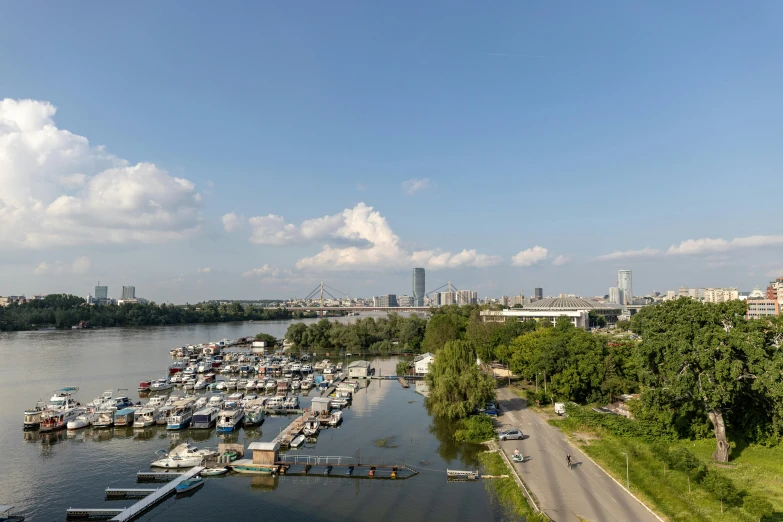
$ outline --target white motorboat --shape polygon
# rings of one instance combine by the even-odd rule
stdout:
[[[207,402],[208,406],[213,407],[220,409],[221,408],[224,401],[223,397],[219,395],[212,395]]]
[[[245,408],[245,413],[243,423],[246,426],[253,426],[261,424],[265,417],[265,412],[263,404],[263,401],[256,400],[249,403]]]
[[[183,379],[181,373],[177,373],[173,375],[172,375],[170,379],[170,383],[177,384],[182,383]]]
[[[195,446],[189,443],[184,443],[179,445],[169,452],[160,449],[157,453],[159,458],[151,463],[151,467],[171,468],[175,469],[180,468],[187,468],[200,465],[204,459],[216,455],[217,451],[206,449],[200,450]]]
[[[307,436],[314,436],[319,432],[320,428],[320,423],[316,417],[309,417],[306,421],[303,427],[302,432]]]
[[[281,409],[283,406],[283,397],[276,396],[268,399],[266,403],[266,407],[270,409]]]
[[[101,396],[94,399],[87,405],[93,407],[98,408],[102,407],[107,402],[112,400],[113,394],[113,390],[105,390]]]
[[[229,401],[233,401],[237,402],[241,400],[244,396],[244,393],[240,392],[236,392],[227,396],[226,400]]]
[[[206,389],[208,384],[204,379],[197,381],[194,386],[194,390],[200,391]]]
[[[335,398],[331,399],[330,404],[331,407],[340,408],[342,408],[348,405],[348,400],[344,398],[340,397]]]
[[[85,428],[90,426],[96,420],[98,416],[96,412],[85,412],[75,418],[67,423],[67,430],[75,430]]]
[[[301,386],[301,381],[299,380],[293,380],[291,383],[291,388],[292,390],[296,390],[300,388]]]
[[[23,426],[24,430],[34,430],[39,428],[44,410],[45,410],[45,404],[43,401],[39,401],[35,407],[28,409],[24,411],[24,422]]]
[[[211,468],[206,468],[199,473],[200,476],[206,477],[215,476],[219,476],[224,475],[228,473],[228,469],[223,467],[209,467]]]
[[[274,379],[270,379],[265,382],[265,389],[267,392],[275,390],[277,387],[277,383]]]
[[[217,382],[215,389],[221,391],[227,390],[228,389],[228,385],[227,381],[221,381]]]
[[[248,380],[244,379],[242,379],[237,382],[237,386],[236,386],[238,390],[242,390],[247,388]]]
[[[50,403],[54,406],[58,406],[62,407],[68,402],[70,402],[71,397],[77,393],[79,389],[78,387],[65,387],[56,391],[50,399]]]
[[[134,429],[141,429],[152,426],[157,424],[157,422],[161,415],[160,410],[154,407],[146,406],[135,411],[134,416],[133,425]]]
[[[57,409],[48,409],[43,412],[39,429],[42,432],[53,431],[67,428],[67,423],[74,420],[85,411],[83,408],[76,407],[72,407],[68,401],[64,407]]]
[[[341,411],[336,411],[331,414],[328,424],[333,427],[336,426],[342,422],[343,412]]]
[[[285,397],[283,403],[283,407],[287,409],[297,409],[299,406],[299,401],[297,396],[287,396],[289,397]]]
[[[165,404],[167,397],[163,395],[156,395],[158,396],[151,397],[145,406],[148,407],[152,407],[159,408]]]
[[[244,409],[238,406],[234,409],[224,409],[219,414],[216,426],[216,431],[220,433],[223,432],[231,432],[235,430],[242,421],[244,414]]]
[[[227,389],[231,390],[233,389],[237,389],[238,387],[238,379],[234,378],[232,378],[227,381],[226,382]]]
[[[300,446],[304,443],[306,439],[305,435],[300,434],[291,441],[290,445],[292,448],[296,448]]]
[[[172,382],[167,379],[158,379],[150,384],[150,391],[161,391],[168,390],[173,388]]]
[[[159,416],[156,421],[156,425],[166,425],[168,418],[174,410],[174,406],[170,404],[159,406]]]
[[[207,397],[202,396],[198,398],[194,404],[194,410],[197,410],[206,407],[208,401]]]
[[[312,388],[313,386],[313,381],[306,379],[301,382],[301,389],[304,390],[308,390]]]

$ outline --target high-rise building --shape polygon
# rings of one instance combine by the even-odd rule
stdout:
[[[97,285],[99,286],[95,286],[94,295],[95,300],[108,299],[108,288],[107,286],[103,286]]]
[[[676,292],[673,290],[668,290],[666,293],[666,300],[673,300],[677,298]]]
[[[397,301],[396,294],[389,294],[383,295],[378,297],[378,302],[377,306],[382,307],[397,307],[398,305]]]
[[[122,286],[121,298],[122,300],[131,299],[135,299],[135,286]]]
[[[534,289],[534,297],[536,300],[540,300],[543,299],[543,289],[539,287]]]
[[[418,306],[416,307],[424,306],[424,296],[426,291],[425,284],[425,268],[413,268],[413,292],[412,296],[413,302],[413,306]]]
[[[397,302],[398,306],[403,307],[408,307],[413,306],[413,298],[410,296],[404,295],[401,295],[397,296]]]
[[[621,304],[621,292],[619,288],[617,287],[610,287],[609,290],[609,298],[608,300],[610,303]]]
[[[622,293],[621,297],[622,301],[620,304],[626,305],[633,304],[632,279],[632,271],[627,269],[625,270],[619,270],[618,275],[618,287]]]

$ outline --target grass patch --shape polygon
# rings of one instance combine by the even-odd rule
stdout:
[[[543,520],[530,506],[522,491],[513,478],[508,478],[483,480],[484,485],[490,495],[491,499],[499,504],[504,512],[504,519],[511,520],[519,520],[522,516],[531,521]],[[497,476],[511,473],[501,456],[496,452],[485,452],[477,455],[484,474]]]
[[[374,442],[376,447],[383,448],[396,448],[398,447],[394,442],[396,438],[395,436],[385,437],[387,438],[376,439]]]
[[[684,472],[669,469],[660,458],[660,446],[637,438],[623,437],[613,434],[605,427],[582,421],[573,417],[548,421],[571,436],[585,453],[596,461],[622,484],[626,483],[626,458],[624,452],[629,456],[630,490],[646,503],[673,521],[702,521],[719,520],[727,522],[751,522],[760,520],[747,511],[741,499],[732,505],[724,505],[721,515],[721,502],[705,488],[705,484],[698,484]],[[741,496],[761,496],[770,501],[775,510],[775,514],[762,518],[764,522],[783,521],[783,448],[749,447],[739,451],[728,467],[712,463],[710,458],[716,444],[711,440],[695,441],[658,442],[670,448],[685,447],[707,466],[708,472],[731,480],[739,491]]]

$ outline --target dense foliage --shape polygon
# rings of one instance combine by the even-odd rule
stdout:
[[[194,305],[144,304],[104,305],[87,305],[85,299],[72,295],[52,294],[43,298],[22,304],[13,304],[0,308],[0,331],[28,330],[43,326],[53,326],[57,328],[69,328],[84,320],[92,327],[160,325],[256,320],[280,320],[310,317],[315,317],[314,313],[291,311],[278,308],[267,308],[233,302],[229,304],[203,303]]]
[[[294,344],[295,349],[305,349],[309,352],[326,352],[343,350],[358,354],[418,353],[421,348],[427,321],[415,315],[406,318],[391,313],[387,318],[362,318],[351,324],[346,324],[325,319],[310,324],[298,323],[290,325],[286,333],[286,339]]]
[[[433,414],[452,419],[459,419],[467,417],[494,398],[496,384],[494,378],[482,371],[477,363],[477,356],[475,348],[470,342],[457,340],[447,342],[438,352],[426,378],[430,391],[427,402]]]
[[[476,443],[481,443],[492,440],[496,437],[496,432],[491,417],[485,414],[472,416],[458,421],[458,427],[455,432],[454,437],[457,442]]]

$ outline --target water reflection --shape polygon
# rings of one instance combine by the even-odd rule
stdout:
[[[471,467],[478,467],[478,454],[486,449],[481,445],[457,442],[452,436],[456,430],[456,422],[443,417],[431,416],[432,421],[429,430],[437,438],[440,443],[437,449],[438,455],[449,463],[456,460],[461,460]]]
[[[251,489],[258,490],[272,491],[277,489],[279,482],[279,477],[276,475],[254,475],[251,479]]]

